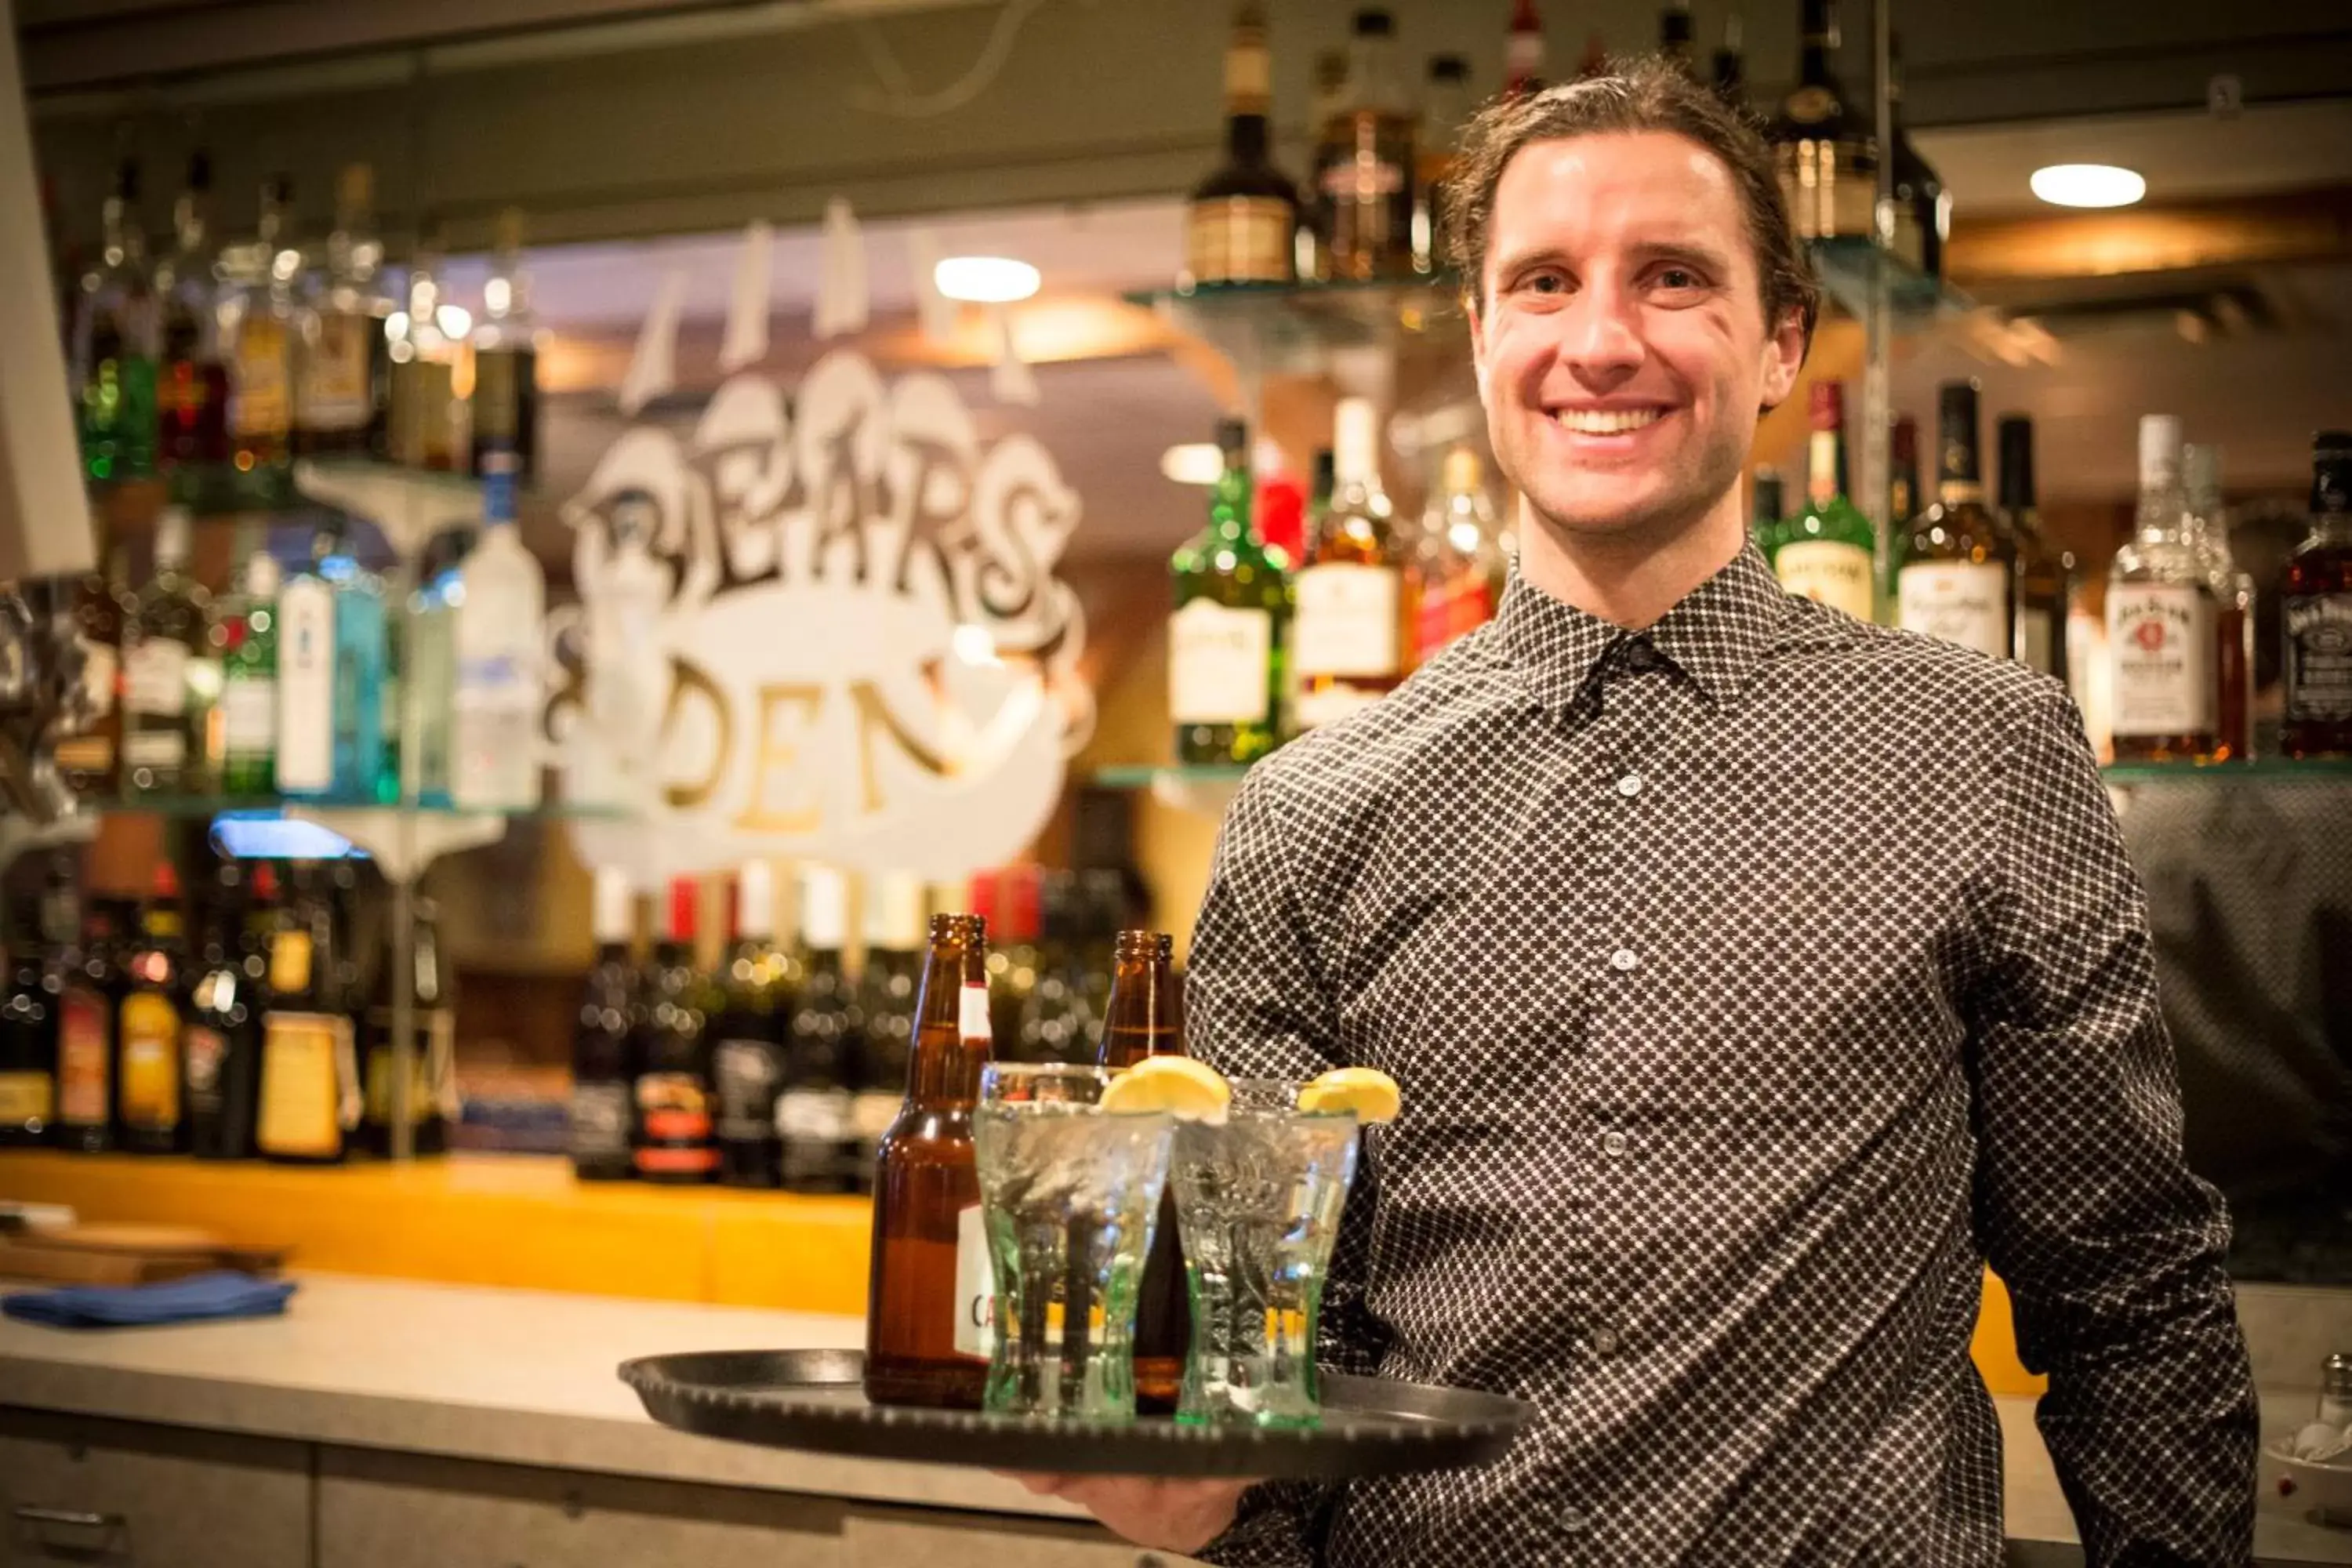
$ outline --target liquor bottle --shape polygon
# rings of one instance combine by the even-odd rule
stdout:
[[[384,458],[389,400],[388,344],[383,326],[393,309],[381,275],[383,247],[373,229],[373,174],[369,164],[346,164],[339,177],[335,226],[328,237],[324,269],[313,296],[301,309],[293,414],[293,449],[297,454]]]
[[[598,950],[586,979],[573,1033],[568,1142],[575,1177],[583,1181],[621,1181],[635,1174],[632,1136],[635,1069],[633,1044],[642,1014],[636,966],[632,953],[633,910],[627,881],[619,870],[604,867],[593,874],[593,932]]]
[[[404,645],[406,666],[402,688],[408,695],[403,721],[414,724],[417,760],[415,787],[420,804],[442,809],[451,805],[454,737],[452,713],[456,686],[455,625],[463,596],[462,566],[477,541],[478,531],[466,523],[438,531],[426,543],[417,566],[417,585],[412,594]]]
[[[1296,578],[1293,663],[1296,689],[1293,721],[1301,730],[1318,726],[1366,708],[1397,685],[1402,676],[1403,604],[1391,507],[1381,486],[1377,459],[1378,416],[1370,400],[1348,397],[1339,405],[1336,435],[1336,495],[1316,531],[1307,559]]]
[[[782,1183],[786,1190],[802,1193],[846,1193],[860,1184],[862,1159],[853,1094],[858,1070],[858,1018],[844,961],[847,933],[846,882],[841,871],[814,865],[804,868],[802,882],[802,937],[804,952],[799,998],[791,1001],[782,1071],[782,1092],[776,1104],[775,1121],[782,1136]]]
[[[455,665],[452,712],[452,798],[467,810],[530,811],[541,803],[541,773],[539,751],[540,665],[546,584],[539,563],[521,543],[516,524],[514,458],[495,453],[488,458],[483,486],[484,524],[481,536],[460,567],[461,597],[451,629]]]
[[[1689,0],[1670,0],[1660,15],[1659,52],[1663,58],[1694,81],[1699,79],[1695,23]]]
[[[1340,110],[1318,129],[1319,139],[1316,165],[1318,195],[1328,226],[1330,277],[1361,281],[1412,274],[1415,129],[1409,96],[1394,60],[1394,21],[1385,9],[1364,8],[1354,13],[1346,92]]]
[[[76,318],[74,364],[79,415],[79,430],[85,470],[90,480],[106,481],[145,477],[154,472],[157,437],[157,314],[138,215],[139,170],[134,161],[120,163],[115,184],[103,209],[103,244],[99,265],[84,276]]]
[[[223,618],[227,645],[224,650],[221,698],[223,763],[221,790],[227,795],[267,795],[276,789],[276,762],[278,731],[278,634],[277,623],[279,568],[267,550],[255,550],[246,562],[242,599],[234,618]]]
[[[493,472],[493,457],[510,456],[517,484],[529,485],[538,479],[540,443],[535,325],[528,302],[527,284],[520,266],[523,218],[520,209],[507,208],[499,215],[491,275],[484,289],[484,312],[473,336],[475,380],[470,406],[472,472],[486,479]]]
[[[398,805],[403,795],[403,731],[406,714],[404,686],[408,661],[406,606],[391,603],[392,586],[379,575],[378,591],[385,596],[382,675],[377,704],[380,736],[374,775],[365,793],[375,805]]]
[[[1224,68],[1227,135],[1225,162],[1193,188],[1187,205],[1187,274],[1194,285],[1290,282],[1295,277],[1299,205],[1295,186],[1271,162],[1269,121],[1271,82],[1264,0],[1245,0],[1236,8]]]
[[[677,877],[670,884],[666,935],[655,947],[639,1027],[638,1070],[635,1084],[636,1173],[641,1180],[671,1184],[691,1184],[710,1182],[719,1168],[712,1114],[710,1061],[707,1026],[719,1000],[709,984],[693,966],[698,888],[694,877]]]
[[[1543,28],[1535,0],[1514,0],[1506,39],[1503,96],[1517,97],[1540,91],[1544,86],[1545,43]]]
[[[2117,762],[2192,761],[2213,752],[2217,723],[2217,688],[2213,669],[2217,605],[2208,565],[2185,523],[2186,505],[2180,484],[2180,422],[2170,416],[2150,415],[2141,419],[2139,437],[2139,492],[2135,535],[2118,550],[2110,570],[2105,607],[2111,679],[2115,756]]]
[[[57,1144],[76,1152],[102,1152],[113,1147],[116,1102],[114,1047],[117,977],[109,917],[93,909],[87,921],[69,865],[61,856],[54,862],[45,906],[49,939],[58,951],[53,971],[57,982],[58,1058]]]
[[[269,927],[274,921],[274,873],[266,862],[256,868],[249,882],[239,861],[225,860],[220,863],[182,1037],[191,1153],[201,1159],[247,1159],[254,1153],[262,1049],[260,978],[266,973]]]
[[[207,795],[216,786],[219,758],[217,738],[224,636],[212,613],[210,594],[187,575],[190,522],[184,509],[168,506],[159,517],[155,535],[155,576],[137,595],[126,626],[123,668],[122,783],[127,795]]]
[[[1467,62],[1460,55],[1444,54],[1430,58],[1416,142],[1415,205],[1412,224],[1412,255],[1415,272],[1427,273],[1438,271],[1446,263],[1449,230],[1446,205],[1458,159],[1459,135],[1475,112],[1475,102],[1470,89]]]
[[[2000,505],[1998,520],[2010,537],[2014,557],[2015,638],[2011,657],[2064,683],[2069,681],[2068,619],[2073,597],[2074,562],[2072,553],[2052,547],[2040,526],[2034,467],[2032,422],[2026,415],[2003,415],[1997,423]]]
[[[792,1000],[782,955],[773,940],[774,889],[769,863],[754,859],[740,868],[733,890],[732,936],[721,970],[722,1005],[709,1026],[719,1182],[730,1186],[773,1189],[781,1181],[779,1098],[784,1085],[784,1035]]]
[[[2282,750],[2293,759],[2352,755],[2352,431],[2328,430],[2315,435],[2310,531],[2287,560],[2278,582],[2283,635]]]
[[[174,248],[157,271],[154,287],[161,311],[158,403],[160,461],[167,468],[221,464],[229,457],[227,420],[228,375],[220,343],[220,315],[215,250],[209,228],[210,167],[207,155],[200,151],[190,157],[185,187],[174,205]]]
[[[1308,180],[1302,191],[1293,268],[1298,279],[1323,281],[1332,278],[1331,215],[1322,184],[1326,169],[1319,138],[1321,128],[1342,115],[1347,103],[1348,56],[1345,50],[1327,47],[1315,54],[1307,125],[1318,140],[1311,157]]]
[[[384,765],[383,703],[391,689],[384,588],[381,577],[360,563],[340,521],[328,524],[330,549],[317,565],[332,594],[331,794],[339,799],[373,804]],[[283,772],[286,743],[281,728],[280,767]],[[281,702],[289,693],[281,684]]]
[[[1938,499],[1911,521],[1896,569],[1897,625],[1999,658],[2010,657],[2014,639],[2011,596],[2014,563],[2010,543],[1983,502],[1978,430],[1978,392],[1974,382],[1945,383],[1939,394]]]
[[[1867,118],[1837,79],[1831,65],[1839,44],[1836,0],[1803,0],[1800,83],[1786,99],[1769,133],[1780,184],[1800,238],[1853,237],[1867,239],[1874,234],[1876,150]]]
[[[437,902],[420,897],[411,902],[410,966],[404,972],[394,966],[388,932],[368,1014],[362,1060],[363,1107],[360,1142],[366,1152],[383,1158],[394,1153],[396,1059],[394,1021],[395,988],[404,984],[411,988],[412,1028],[406,1112],[412,1154],[427,1158],[447,1152],[451,1126],[456,1119],[454,988],[440,936]]]
[[[1864,622],[1874,620],[1876,536],[1873,522],[1850,500],[1844,443],[1843,386],[1838,382],[1814,382],[1809,396],[1810,437],[1807,504],[1776,529],[1768,558],[1782,585],[1790,595],[1810,598]]]
[[[1712,82],[1717,97],[1728,106],[1743,114],[1748,111],[1743,43],[1743,20],[1740,11],[1735,8],[1725,15],[1721,46],[1712,55]]]
[[[1291,586],[1287,560],[1263,542],[1251,523],[1252,486],[1246,429],[1238,420],[1223,420],[1217,427],[1224,468],[1212,494],[1208,527],[1175,552],[1171,566],[1175,610],[1170,620],[1170,707],[1176,760],[1184,764],[1238,764],[1251,763],[1273,749],[1281,735],[1279,709],[1291,616]]]
[[[859,1190],[871,1191],[881,1141],[895,1120],[908,1088],[917,1003],[926,952],[924,895],[921,880],[909,872],[883,872],[869,882],[865,901],[865,958],[854,998],[859,1059],[852,1114],[853,1131],[859,1143]],[[801,1006],[838,987],[839,979],[821,980],[819,963],[810,955]]]
[[[1001,1058],[1018,1060],[1019,1020],[1037,984],[1039,966],[1038,941],[1042,929],[1042,868],[1029,863],[1003,867],[997,874],[997,899],[994,920],[999,940],[987,959],[992,1000],[992,1040]]]
[[[972,1141],[971,1116],[991,1048],[985,921],[976,915],[935,915],[917,1005],[914,1049],[905,1100],[878,1149],[863,1389],[874,1404],[979,1408],[992,1341],[991,1270]]]
[[[1777,548],[1785,509],[1783,479],[1776,468],[1765,464],[1754,469],[1751,500],[1750,532],[1758,546],[1768,557]]]
[[[347,1160],[363,1110],[355,1034],[331,902],[309,868],[296,867],[290,898],[272,931],[264,1015],[259,1106],[254,1142],[262,1158],[283,1163],[333,1163]]]
[[[187,1145],[181,1048],[184,1023],[180,1003],[185,964],[178,880],[170,861],[156,867],[150,897],[140,914],[139,933],[123,967],[128,986],[119,1005],[116,1059],[118,1144],[128,1152],[156,1154],[181,1153]]]
[[[92,716],[78,733],[58,739],[53,753],[61,779],[85,801],[111,798],[120,788],[120,748],[123,720],[121,702],[121,651],[128,592],[127,548],[118,542],[105,552],[106,570],[87,572],[76,587],[74,613],[76,630],[84,649],[83,690]]]
[[[275,619],[277,725],[274,772],[277,789],[292,797],[326,797],[333,792],[336,779],[335,735],[337,725],[336,584],[326,569],[340,549],[340,536],[332,524],[313,531],[310,557],[278,590]]]
[[[297,293],[302,257],[291,227],[291,184],[281,174],[262,188],[256,243],[242,248],[222,305],[229,378],[228,430],[232,462],[240,474],[250,477],[262,500],[283,495],[292,433],[296,352],[300,330]]]
[[[431,471],[448,471],[459,466],[459,403],[455,392],[455,369],[460,348],[442,329],[438,257],[422,248],[409,271],[404,306],[388,320],[388,375],[387,455],[394,463]]]
[[[1942,277],[1944,247],[1948,237],[1950,200],[1936,170],[1922,156],[1906,127],[1902,105],[1903,79],[1899,39],[1891,43],[1887,91],[1892,134],[1893,231],[1891,247],[1895,256],[1930,279]]]
[[[1130,930],[1118,932],[1113,952],[1113,977],[1097,1062],[1115,1073],[1154,1055],[1185,1055],[1180,991],[1171,963],[1172,939],[1166,933]],[[1139,1290],[1134,1347],[1134,1368],[1139,1410],[1165,1412],[1175,1409],[1192,1331],[1186,1282],[1173,1192],[1164,1192]]]
[[[32,911],[14,911],[6,934],[5,994],[0,994],[0,1148],[42,1147],[50,1142],[57,1113],[58,1039],[56,1000],[46,983],[50,972],[38,905]]]
[[[1092,1058],[1096,1028],[1089,1014],[1081,950],[1081,911],[1076,877],[1070,871],[1055,869],[1043,874],[1040,891],[1041,922],[1036,983],[1020,1014],[1013,1056],[1026,1061],[1072,1063]]]
[[[1412,608],[1412,662],[1416,668],[1453,642],[1490,620],[1500,604],[1509,568],[1495,512],[1484,488],[1482,464],[1475,449],[1465,445],[1449,450],[1443,464],[1440,488],[1432,499],[1420,543],[1407,570],[1406,595]]]
[[[2227,514],[2221,498],[2221,448],[2208,443],[2183,446],[2181,466],[2185,508],[2184,526],[2206,567],[2214,595],[2216,728],[2214,747],[2200,762],[2247,761],[2251,751],[2253,691],[2253,584],[2250,575],[2237,567],[2230,548]]]
[[[1896,541],[1904,539],[1906,525],[1917,516],[1921,505],[1917,464],[1917,426],[1910,416],[1895,416],[1890,431],[1889,448],[1890,455],[1888,504],[1889,525]]]

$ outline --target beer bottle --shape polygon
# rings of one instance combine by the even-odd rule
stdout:
[[[1111,989],[1098,1051],[1098,1065],[1113,1071],[1131,1067],[1150,1055],[1185,1055],[1179,990],[1171,963],[1171,938],[1166,933],[1130,930],[1118,932],[1114,945]],[[1165,1190],[1139,1289],[1134,1350],[1134,1373],[1139,1411],[1172,1413],[1177,1402],[1192,1330],[1172,1184]]]
[[[983,916],[941,914],[931,920],[929,949],[917,1005],[915,1040],[905,1102],[879,1146],[864,1387],[872,1403],[976,1409],[981,1406],[990,1351],[992,1288],[971,1120],[992,1044]]]

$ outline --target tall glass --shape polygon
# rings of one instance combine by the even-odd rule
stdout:
[[[1305,1112],[1297,1109],[1298,1082],[1238,1079],[1223,1122],[1184,1122],[1176,1130],[1171,1173],[1188,1274],[1193,1336],[1178,1412],[1179,1422],[1197,1425],[1313,1426],[1320,1417],[1316,1353],[1322,1293],[1342,1209],[1356,1168],[1358,1120],[1351,1112]]]
[[[1140,1282],[1169,1168],[1172,1121],[1168,1115],[1109,1113],[1097,1104],[1111,1075],[1095,1066],[997,1064],[985,1069],[973,1135],[994,1289],[994,1336],[984,1407],[995,1412],[1098,1421],[1129,1421],[1135,1415],[1133,1339]]]

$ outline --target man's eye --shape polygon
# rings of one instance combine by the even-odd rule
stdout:
[[[1661,269],[1657,276],[1659,283],[1665,289],[1678,290],[1701,287],[1702,283],[1698,275],[1688,268],[1670,267]]]
[[[1523,288],[1532,291],[1541,293],[1554,293],[1565,291],[1566,282],[1558,273],[1544,272],[1531,275],[1523,281]]]

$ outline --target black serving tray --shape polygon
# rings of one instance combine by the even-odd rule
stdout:
[[[840,1350],[698,1352],[623,1363],[618,1371],[656,1422],[689,1432],[756,1445],[863,1458],[1030,1472],[1326,1479],[1472,1468],[1500,1458],[1533,1412],[1529,1405],[1494,1394],[1331,1373],[1321,1378],[1323,1417],[1315,1429],[1181,1426],[1166,1416],[1141,1415],[1130,1424],[1079,1423],[963,1411],[869,1405],[862,1392],[862,1352]]]

